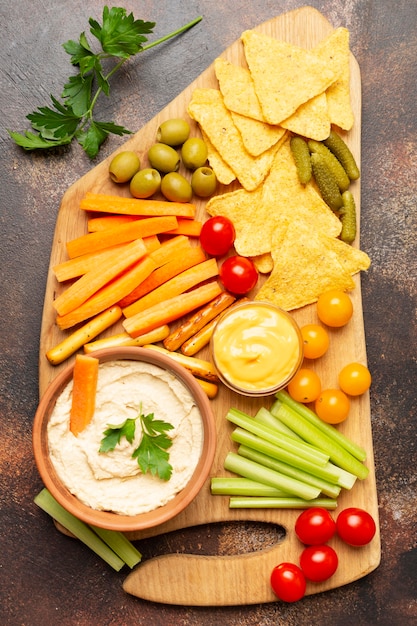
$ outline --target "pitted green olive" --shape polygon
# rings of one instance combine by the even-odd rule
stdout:
[[[140,160],[138,155],[132,151],[121,151],[111,161],[109,167],[109,174],[114,183],[124,183],[129,181],[136,173],[140,168]]]
[[[133,197],[138,198],[148,198],[160,190],[161,182],[161,175],[156,169],[150,168],[144,168],[135,174],[135,175],[130,182],[130,191]]]
[[[207,147],[203,139],[196,137],[191,137],[182,145],[181,154],[182,160],[184,164],[188,169],[193,170],[203,166],[206,162],[208,154]]]
[[[208,197],[214,194],[217,184],[217,179],[215,173],[210,167],[204,166],[195,170],[192,175],[191,180],[191,186],[193,191],[197,196],[202,197]]]
[[[162,173],[176,172],[178,170],[180,163],[180,157],[174,148],[165,144],[158,142],[151,146],[148,152],[148,157],[151,167]]]
[[[163,121],[157,131],[157,141],[172,146],[180,146],[188,139],[190,131],[190,127],[187,121],[179,118]]]
[[[192,197],[192,189],[190,183],[180,174],[176,172],[171,172],[162,177],[161,187],[161,191],[165,198],[174,202],[190,202]]]

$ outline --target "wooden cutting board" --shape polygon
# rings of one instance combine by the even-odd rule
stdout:
[[[173,520],[153,530],[127,534],[129,538],[135,540],[201,524],[242,520],[276,524],[285,529],[285,539],[270,549],[231,556],[204,556],[181,554],[167,554],[142,563],[124,581],[124,591],[152,601],[185,605],[218,606],[261,603],[277,601],[269,585],[270,574],[274,566],[283,561],[297,562],[302,548],[294,533],[294,523],[299,512],[292,510],[228,510],[228,496],[211,496],[208,479],[203,490],[187,509]],[[63,335],[56,325],[52,301],[60,291],[51,268],[66,258],[65,242],[86,232],[86,216],[79,208],[79,201],[87,191],[128,194],[128,189],[115,188],[108,177],[108,166],[113,154],[70,187],[63,197],[57,220],[46,290],[40,342],[40,395],[63,366],[51,367],[45,356],[46,351],[61,340]],[[344,492],[339,498],[339,510],[351,506],[363,507],[373,515],[378,524],[378,511],[372,441],[369,394],[353,400],[349,419],[339,428],[367,450],[367,462],[370,472],[366,480],[358,482],[350,492]],[[353,292],[354,316],[345,328],[330,331],[331,347],[328,353],[314,366],[328,387],[337,385],[337,373],[343,365],[351,361],[367,362],[359,275]],[[260,32],[307,48],[313,47],[334,28],[316,9],[304,7],[275,18],[256,27]],[[357,549],[344,545],[336,538],[331,541],[339,556],[339,566],[335,575],[325,583],[307,585],[307,594],[313,594],[344,585],[366,575],[378,566],[380,559],[379,527],[377,534],[369,546]],[[214,71],[211,65],[205,72],[153,119],[120,148],[137,150],[145,163],[147,149],[155,140],[157,128],[162,121],[174,117],[187,117],[186,108],[195,87],[218,87]],[[260,406],[270,406],[273,399],[249,399],[238,396],[222,387],[212,405],[217,419],[218,444],[211,476],[225,475],[223,464],[226,453],[235,447],[229,437],[232,427],[225,419],[225,413],[232,406],[254,415]],[[351,56],[351,87],[355,124],[346,139],[360,164],[361,95],[360,72],[357,61]],[[244,64],[243,48],[239,39],[221,55],[235,64]],[[317,321],[315,307],[311,306],[295,312],[294,316],[300,324]],[[360,201],[360,181],[352,185],[359,215]],[[205,219],[204,202],[198,201],[198,218]],[[113,328],[107,334],[120,330]],[[208,355],[200,352],[202,359]]]

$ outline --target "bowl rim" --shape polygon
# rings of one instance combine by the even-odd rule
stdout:
[[[49,456],[46,432],[47,425],[58,397],[73,376],[74,362],[59,372],[48,386],[39,403],[34,418],[32,432],[32,444],[36,466],[45,486],[61,506],[85,523],[111,530],[116,530],[124,532],[145,530],[160,525],[176,516],[187,507],[202,489],[211,469],[215,454],[217,437],[215,419],[209,398],[191,373],[169,356],[155,350],[141,347],[131,346],[132,347],[109,348],[96,351],[90,355],[99,359],[100,363],[115,360],[134,360],[147,362],[172,372],[189,390],[198,404],[202,418],[204,431],[204,450],[187,485],[166,504],[151,511],[131,516],[93,509],[84,504],[63,485],[57,475]]]

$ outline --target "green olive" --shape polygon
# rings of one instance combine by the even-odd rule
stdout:
[[[196,137],[190,137],[183,145],[181,151],[182,160],[184,164],[188,169],[193,170],[203,166],[206,162],[208,154],[207,147],[203,139]]]
[[[161,191],[165,198],[174,202],[190,202],[192,195],[192,189],[190,183],[180,174],[176,172],[171,172],[162,177],[161,187]]]
[[[191,180],[191,186],[193,191],[197,196],[202,197],[208,197],[214,194],[217,184],[217,179],[215,173],[210,167],[204,166],[195,170],[192,175]]]
[[[165,144],[159,142],[150,147],[148,153],[148,157],[151,167],[162,173],[176,172],[178,170],[180,163],[180,157],[174,148]]]
[[[136,173],[140,168],[140,160],[138,155],[132,151],[121,151],[111,161],[109,167],[109,174],[114,183],[124,183],[129,181]]]
[[[187,121],[179,118],[170,119],[163,122],[158,129],[157,134],[157,141],[172,146],[180,146],[188,139],[190,131],[190,127]]]
[[[130,182],[130,191],[133,197],[138,198],[148,198],[160,190],[161,182],[161,175],[156,169],[150,168],[144,168],[135,174],[135,175]]]

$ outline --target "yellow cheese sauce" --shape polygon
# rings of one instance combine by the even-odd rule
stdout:
[[[215,366],[226,384],[241,392],[256,395],[267,392],[271,393],[285,385],[296,372],[302,360],[302,342],[299,329],[289,314],[268,303],[255,303],[249,302],[233,308],[219,320],[212,337],[212,354]]]

